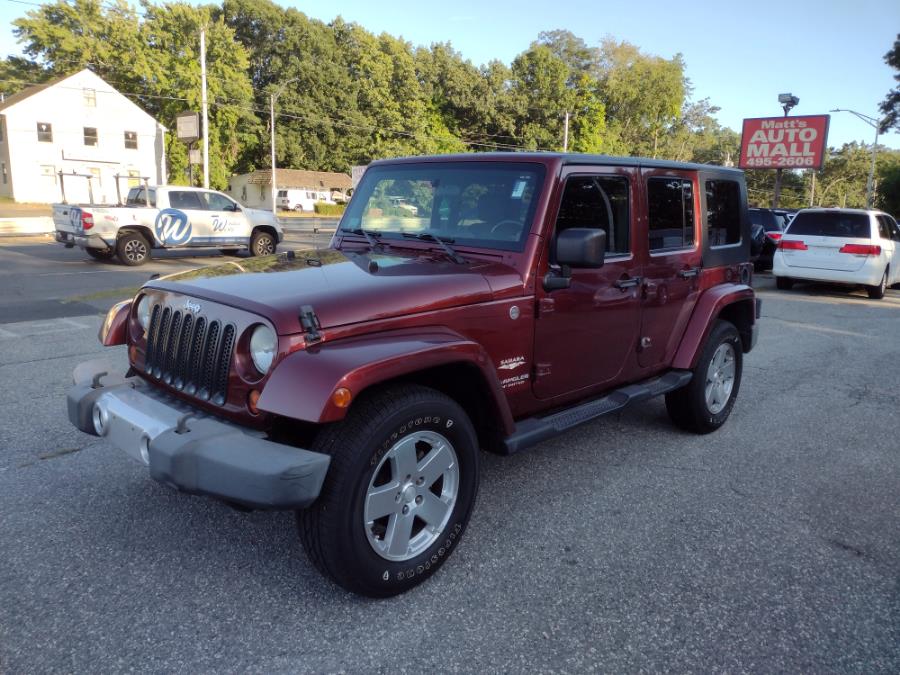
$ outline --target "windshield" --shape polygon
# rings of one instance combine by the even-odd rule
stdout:
[[[789,224],[788,234],[853,238],[871,238],[870,220],[868,214],[862,213],[834,212],[800,211]]]
[[[362,229],[377,232],[384,237],[402,237],[404,233],[440,237],[456,244],[508,250],[522,250],[530,228],[544,175],[544,166],[532,163],[456,162],[376,166],[367,170],[341,222],[340,229],[344,231]]]

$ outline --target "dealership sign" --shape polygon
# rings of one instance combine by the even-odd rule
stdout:
[[[830,115],[816,115],[811,116],[781,117],[744,119],[743,124],[739,168],[821,168],[824,161]]]

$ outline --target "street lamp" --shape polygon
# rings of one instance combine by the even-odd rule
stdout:
[[[277,203],[276,199],[277,193],[276,165],[275,116],[275,103],[277,99],[284,91],[288,85],[299,80],[301,78],[294,78],[283,83],[277,90],[270,94],[270,121],[271,137],[270,141],[271,155],[271,190],[272,208],[273,214],[277,214]]]
[[[853,110],[847,109],[833,109],[829,112],[847,112],[852,114],[871,126],[875,129],[875,137],[872,148],[872,159],[869,174],[867,179],[866,196],[866,204],[867,208],[872,208],[874,200],[874,175],[876,163],[877,145],[881,121]]]
[[[778,101],[781,105],[786,118],[789,114],[790,110],[799,104],[799,98],[790,93],[784,93],[778,95]],[[782,184],[782,169],[777,167],[772,207],[778,209]]]

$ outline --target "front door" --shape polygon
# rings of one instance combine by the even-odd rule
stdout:
[[[562,176],[564,181],[553,237],[567,228],[599,228],[607,232],[606,263],[599,269],[571,269],[571,287],[552,291],[538,290],[538,316],[535,329],[534,392],[538,398],[546,399],[592,388],[608,388],[628,377],[634,369],[633,358],[639,324],[640,300],[640,267],[634,255],[633,243],[638,175],[636,169],[619,167],[573,167]],[[551,242],[549,264],[555,265]]]
[[[642,313],[638,358],[641,367],[645,368],[660,365],[674,353],[699,295],[700,264],[702,258],[697,214],[700,214],[696,173],[654,169],[643,169],[645,188],[647,219],[646,240],[641,242],[647,249],[641,289]]]

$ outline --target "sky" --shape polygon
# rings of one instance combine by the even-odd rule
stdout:
[[[309,2],[298,0],[281,0],[278,4],[295,7],[310,16],[329,22],[339,15],[376,33],[387,32],[419,45],[447,42],[478,66],[496,58],[508,64],[544,30],[568,29],[595,47],[606,36],[633,43],[647,53],[668,57],[682,53],[695,100],[707,98],[720,109],[719,122],[740,132],[742,118],[781,115],[777,94],[791,92],[801,101],[791,114],[826,114],[833,108],[846,108],[877,118],[879,103],[896,83],[883,58],[900,33],[900,3],[896,0],[756,0],[752,2],[643,0],[638,3],[606,0],[543,2],[531,0],[460,0],[430,3],[419,0],[340,0]],[[874,129],[849,113],[832,113],[828,142],[835,147],[851,141],[873,142]],[[19,53],[10,22],[28,10],[31,4],[0,0],[0,18],[8,28],[0,33],[0,54]],[[900,150],[900,133],[892,132],[878,139],[881,144]]]

